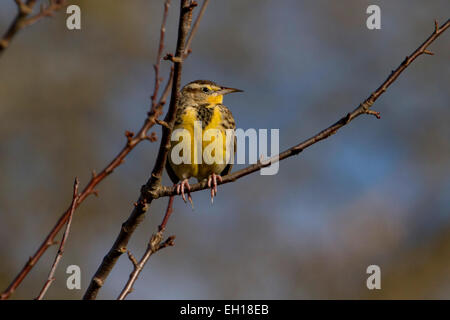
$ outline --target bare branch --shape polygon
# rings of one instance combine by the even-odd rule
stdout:
[[[142,189],[140,197],[130,216],[122,225],[120,232],[115,241],[112,247],[106,255],[91,281],[83,299],[95,299],[99,290],[108,276],[121,254],[127,251],[126,247],[133,232],[144,218],[144,214],[148,210],[152,199],[143,196],[145,190],[158,190],[161,185],[161,178],[165,165],[170,146],[170,138],[175,118],[181,83],[182,59],[178,62],[174,62],[174,74],[169,109],[164,120],[170,127],[162,127],[163,136],[162,136],[159,150],[155,164],[150,178]],[[187,35],[191,25],[192,17],[192,13],[195,3],[187,0],[182,0],[181,2],[177,44],[175,57],[181,57],[184,51]]]
[[[28,26],[33,24],[39,20],[45,17],[52,17],[55,12],[60,10],[61,9],[66,5],[65,0],[50,0],[50,2],[46,8],[43,4],[42,4],[40,8],[40,12],[37,14],[31,17],[24,19],[21,26],[24,27]]]
[[[62,238],[58,251],[53,264],[49,273],[49,276],[36,300],[42,300],[47,291],[55,279],[54,276],[58,265],[61,259],[64,252],[64,247],[68,237],[72,220],[73,214],[75,210],[77,202],[79,198],[78,189],[79,183],[78,178],[75,178],[73,190],[72,202],[70,208],[69,217],[67,222],[65,231]]]
[[[379,117],[379,113],[370,109],[374,103],[410,64],[418,57],[423,54],[427,54],[427,49],[450,25],[450,20],[447,20],[441,27],[437,27],[424,43],[419,46],[411,55],[407,57],[371,95],[355,109],[327,128],[308,139],[263,162],[259,161],[257,163],[223,177],[221,182],[217,184],[224,184],[236,181],[238,179],[255,172],[276,162],[298,154],[307,148],[316,143],[329,137],[335,133],[341,128],[362,114],[370,114]],[[147,190],[146,197],[154,199],[161,197],[176,195],[176,187],[161,187],[157,190]],[[201,182],[191,185],[190,193],[208,188],[206,180]]]
[[[153,95],[151,97],[152,104],[151,109],[155,113],[158,105],[157,101],[157,97],[160,83],[162,80],[159,75],[160,64],[164,47],[164,40],[166,28],[165,28],[167,20],[169,7],[170,5],[170,0],[166,0],[164,4],[164,11],[160,31],[159,47],[157,55],[156,63],[153,65],[155,73],[155,79]]]
[[[174,71],[172,65],[168,81],[157,105],[149,113],[142,126],[134,136],[131,132],[126,132],[126,144],[121,150],[99,174],[93,171],[91,179],[81,193],[76,204],[76,209],[90,194],[99,194],[95,187],[114,171],[118,167],[123,163],[126,156],[140,143],[147,140],[152,142],[156,140],[156,134],[148,135],[149,130],[153,127],[157,119],[162,113],[163,106],[165,105],[171,89]],[[11,295],[21,283],[48,248],[55,243],[55,238],[66,223],[70,215],[70,206],[61,216],[44,240],[38,249],[28,260],[21,270],[10,284],[0,296],[0,300],[8,299]],[[28,1],[27,3],[33,3],[36,1]]]
[[[173,211],[173,205],[174,197],[176,196],[171,196],[169,199],[168,205],[163,219],[161,224],[159,225],[158,229],[159,233],[160,231],[164,231],[167,225],[169,219]]]
[[[191,49],[191,44],[194,37],[198,29],[201,20],[203,16],[209,2],[209,0],[204,0],[201,7],[196,19],[194,23],[191,31],[187,40],[186,45],[183,56],[186,57],[189,53]]]
[[[54,12],[60,10],[65,4],[65,0],[51,0],[49,5],[46,7],[42,7],[39,13],[35,15],[30,17],[30,15],[37,0],[28,0],[24,3],[23,0],[15,0],[18,8],[18,12],[15,18],[12,22],[8,29],[3,36],[0,41],[0,56],[9,46],[11,42],[18,32],[22,29],[36,22],[42,18],[48,16],[52,16]]]
[[[134,268],[132,272],[129,276],[129,278],[125,286],[116,300],[124,300],[128,294],[130,294],[133,290],[133,286],[144,267],[147,262],[152,255],[160,250],[169,246],[174,246],[175,236],[171,236],[167,238],[163,243],[162,241],[163,235],[162,231],[152,235],[146,250],[144,254],[138,263],[133,256],[134,261],[130,259],[132,261]]]
[[[169,198],[169,200],[165,215],[161,224],[158,229],[158,233],[152,235],[149,242],[146,250],[139,262],[136,259],[128,250],[128,256],[133,265],[133,271],[130,275],[128,280],[125,286],[122,290],[117,300],[121,300],[125,299],[128,294],[132,292],[134,283],[137,281],[139,275],[148,261],[151,256],[158,251],[168,246],[173,246],[174,244],[175,236],[171,236],[167,238],[164,242],[162,242],[164,230],[170,216],[173,210],[173,204],[174,196]]]

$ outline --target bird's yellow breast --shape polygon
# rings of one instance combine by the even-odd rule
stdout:
[[[214,173],[219,174],[226,167],[226,151],[227,147],[226,138],[226,132],[222,125],[222,115],[219,107],[214,105],[207,108],[212,108],[212,115],[208,122],[200,126],[196,129],[202,129],[201,135],[194,132],[194,127],[195,121],[202,121],[199,116],[198,110],[193,107],[187,107],[181,117],[181,122],[173,129],[184,129],[188,131],[191,139],[190,144],[191,156],[190,154],[191,164],[186,164],[182,163],[177,165],[171,163],[171,166],[178,177],[181,179],[192,177],[196,177],[199,181],[207,177],[214,172]],[[204,151],[207,146],[215,142],[215,137],[208,138],[208,142],[204,140],[208,137],[204,134],[210,129],[217,129],[222,138],[223,161],[219,163],[206,164],[203,155]],[[201,164],[195,158],[195,143],[197,139],[197,145],[201,145],[201,150],[199,150],[202,157]],[[210,155],[215,156],[215,151]],[[214,133],[214,131],[210,131],[210,133]]]

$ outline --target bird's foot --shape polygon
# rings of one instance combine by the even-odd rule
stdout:
[[[193,207],[193,203],[192,198],[190,194],[190,186],[188,180],[189,179],[185,179],[180,182],[180,183],[176,185],[176,191],[178,195],[181,194],[183,199],[185,203],[187,202],[185,193],[185,189],[187,189],[187,198],[189,201],[192,207]]]
[[[213,203],[214,196],[218,195],[217,194],[217,181],[218,181],[222,182],[222,178],[221,176],[214,173],[212,173],[208,178],[208,186],[211,190],[211,203]]]

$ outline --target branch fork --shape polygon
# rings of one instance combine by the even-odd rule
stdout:
[[[27,15],[31,13],[32,12],[34,3],[29,5],[21,0],[15,0],[15,4],[16,3],[20,14],[25,15]]]
[[[170,236],[162,243],[163,235],[163,229],[155,234],[152,235],[148,243],[147,248],[142,258],[138,261],[134,256],[129,250],[126,251],[129,259],[133,265],[133,269],[125,286],[117,299],[120,300],[124,300],[128,294],[130,294],[133,290],[133,286],[144,267],[147,262],[152,255],[160,250],[165,248],[169,246],[174,246],[175,236]]]
[[[170,61],[174,63],[182,63],[183,61],[183,59],[181,57],[175,56],[171,53],[167,53],[163,59],[166,60]]]

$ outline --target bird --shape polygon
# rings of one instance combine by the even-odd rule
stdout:
[[[201,161],[194,161],[194,154],[191,154],[191,159],[190,163],[177,162],[172,160],[172,152],[175,145],[179,142],[172,138],[168,160],[166,163],[166,170],[171,180],[176,188],[176,193],[181,196],[185,203],[187,202],[185,192],[187,190],[187,198],[193,207],[192,198],[190,194],[189,178],[195,178],[200,182],[207,179],[207,184],[210,189],[212,203],[217,193],[217,181],[223,182],[221,177],[230,173],[233,165],[225,158],[233,148],[232,156],[236,152],[235,121],[231,112],[223,103],[223,96],[230,93],[239,92],[243,92],[243,90],[222,86],[210,80],[195,80],[184,86],[181,90],[173,129],[173,133],[178,129],[185,129],[189,133],[191,150],[195,148],[193,143],[198,143],[197,146],[201,146],[201,156],[204,157],[204,149],[217,138],[217,143],[222,142],[222,153],[224,161],[206,161],[202,157]],[[222,134],[222,140],[218,137],[212,138],[210,141],[205,141],[203,134],[210,129],[216,129],[217,134]],[[197,125],[201,122],[202,135],[194,134],[194,128],[197,120]],[[231,130],[233,134],[232,139],[227,139],[226,135],[227,130]],[[218,146],[218,157],[220,157],[220,146]],[[215,150],[210,155],[215,156]]]

